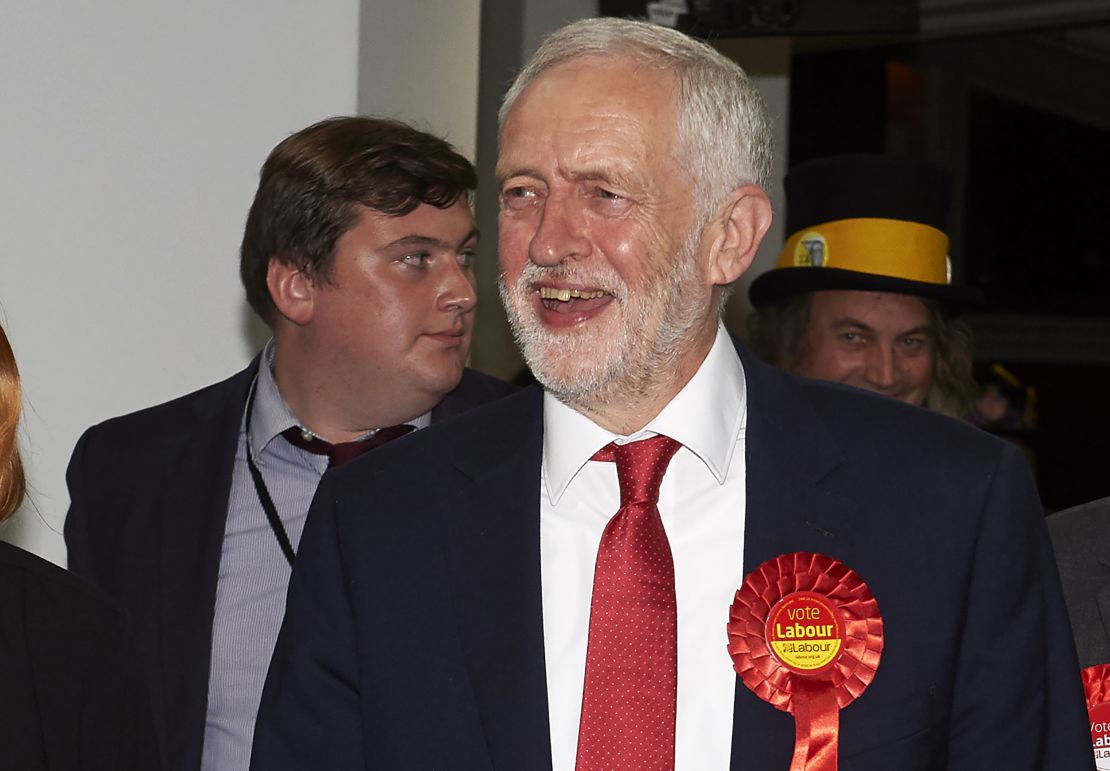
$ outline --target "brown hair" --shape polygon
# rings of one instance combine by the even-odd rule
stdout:
[[[973,347],[971,330],[965,323],[955,318],[933,299],[920,298],[927,309],[934,338],[932,382],[925,396],[924,406],[934,412],[965,419],[970,410],[978,389],[973,377]],[[802,348],[809,319],[812,293],[804,292],[792,296],[780,303],[767,305],[753,312],[748,318],[749,345],[755,355],[780,369],[794,371],[803,353]]]
[[[20,505],[24,497],[26,482],[18,447],[17,434],[21,409],[21,392],[19,375],[12,349],[4,330],[0,326],[0,523],[10,517]]]
[[[269,261],[274,258],[298,268],[315,281],[327,280],[333,263],[335,243],[356,223],[362,205],[392,216],[408,214],[422,203],[447,208],[478,185],[474,166],[445,141],[395,120],[365,117],[337,117],[319,122],[288,137],[274,148],[261,169],[259,187],[247,218],[240,256],[240,273],[251,308],[270,324],[276,311],[266,283]]]

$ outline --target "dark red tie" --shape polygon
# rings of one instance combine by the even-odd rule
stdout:
[[[593,456],[593,460],[616,461],[622,504],[602,534],[595,570],[590,619],[583,703],[577,754],[576,771],[671,771],[674,767],[675,720],[677,677],[677,626],[673,559],[657,506],[660,484],[670,460],[681,444],[667,436],[658,436],[622,445],[609,444]]]
[[[329,467],[337,467],[372,449],[414,430],[413,426],[406,424],[381,428],[365,440],[333,444],[314,436],[306,437],[299,427],[291,427],[282,432],[282,436],[292,444],[314,454],[327,455],[329,459]]]

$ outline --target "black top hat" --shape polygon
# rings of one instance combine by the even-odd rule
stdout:
[[[952,285],[946,230],[951,182],[947,171],[928,162],[875,155],[846,155],[823,158],[799,164],[787,174],[784,183],[787,199],[787,241],[774,268],[757,277],[749,287],[749,298],[756,308],[775,303],[799,293],[823,289],[860,290],[903,293],[934,299],[955,307],[979,304],[981,296],[976,289]]]

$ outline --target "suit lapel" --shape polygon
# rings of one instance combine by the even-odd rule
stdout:
[[[257,357],[246,370],[225,383],[212,399],[195,405],[193,427],[182,427],[182,439],[175,456],[170,458],[162,493],[159,588],[159,648],[164,692],[170,725],[165,726],[167,741],[165,757],[175,759],[175,768],[199,768],[206,709],[214,607],[222,545],[240,425],[247,394],[257,368]],[[172,724],[176,715],[181,723]]]
[[[539,472],[542,450],[542,400],[539,388],[531,388],[500,403],[505,406],[486,434],[464,447],[455,448],[456,466],[464,480],[455,500],[459,501],[448,523],[445,556],[451,581],[459,633],[494,768],[551,768],[540,580],[539,523]]]
[[[547,768],[551,766],[542,621],[539,540],[539,474],[542,452],[542,397],[537,387],[504,400],[495,426],[471,445],[455,448],[456,466],[464,480],[448,530],[445,552],[462,643],[494,767]],[[841,460],[836,443],[826,435],[797,382],[754,359],[741,348],[748,390],[748,422],[746,448],[747,488],[744,573],[778,554],[801,550],[843,555],[851,538],[855,504],[821,485]],[[793,719],[757,698],[737,679],[732,769],[787,768],[794,743]]]
[[[823,426],[794,379],[768,367],[738,346],[744,367],[748,396],[748,418],[746,440],[746,511],[744,549],[744,571],[746,575],[767,560],[782,554],[801,551],[821,552],[833,556],[843,555],[850,541],[856,505],[823,486],[823,480],[841,463],[841,454],[833,439],[824,433]],[[788,768],[794,743],[794,719],[758,698],[737,678],[732,757],[732,769]]]
[[[842,549],[848,542],[855,515],[855,503],[822,486],[823,481],[841,462],[840,452],[834,441],[824,433],[822,423],[800,393],[796,382],[748,356],[744,362],[748,388],[748,425],[746,447],[747,505],[745,533],[745,575],[766,560],[784,553],[803,551],[827,552]]]

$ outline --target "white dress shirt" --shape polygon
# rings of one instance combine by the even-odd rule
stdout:
[[[736,679],[727,650],[728,609],[741,582],[745,512],[745,431],[747,412],[743,368],[725,328],[719,326],[715,344],[692,379],[645,429],[629,437],[618,437],[545,393],[544,434],[540,512],[541,572],[546,669],[554,771],[574,771],[583,689],[594,568],[602,531],[619,507],[619,487],[615,463],[589,461],[595,452],[612,441],[633,441],[664,433],[684,445],[672,459],[662,482],[658,507],[674,558],[678,632],[676,771],[709,771],[728,768],[731,752],[733,710]]]

